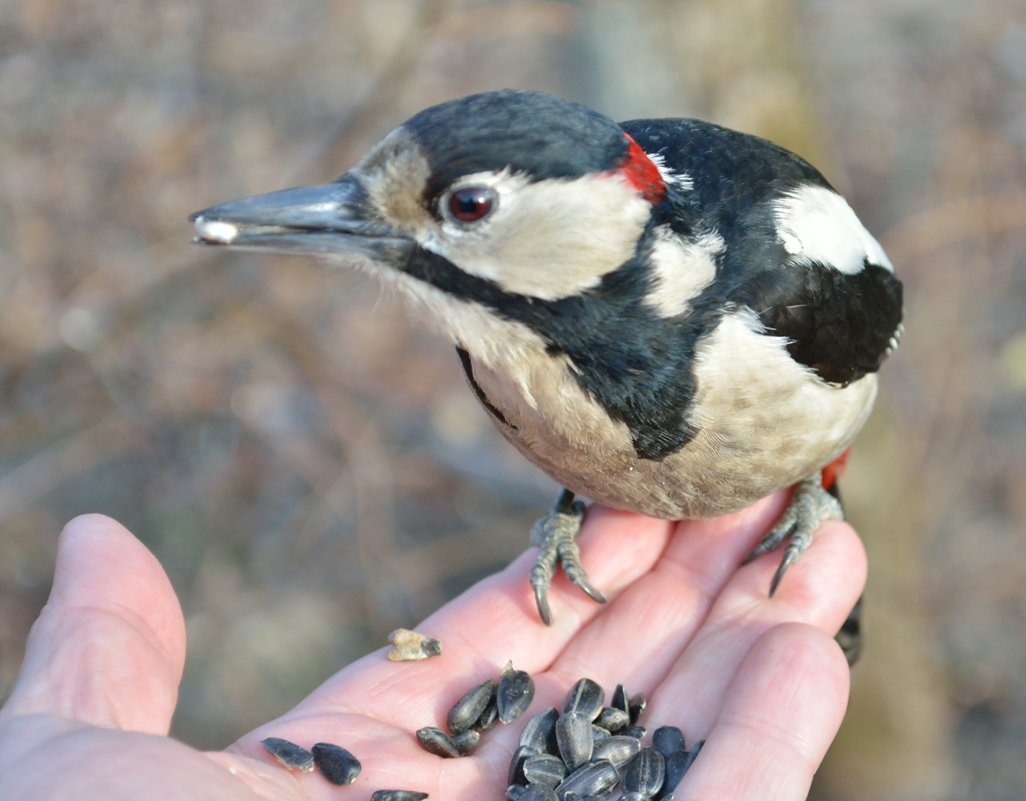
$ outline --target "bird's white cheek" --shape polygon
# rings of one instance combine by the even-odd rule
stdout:
[[[443,256],[463,271],[493,281],[505,292],[551,300],[577,295],[597,285],[605,275],[613,271],[632,258],[652,207],[621,181],[605,177],[588,177],[570,181],[553,180],[524,185],[502,197],[498,213],[477,228],[461,231],[445,224],[422,239],[423,246]]]

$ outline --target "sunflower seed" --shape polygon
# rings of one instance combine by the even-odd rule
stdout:
[[[595,724],[592,725],[593,738],[594,742],[598,742],[609,737],[611,732]]]
[[[577,711],[568,711],[560,715],[555,724],[555,733],[559,754],[569,769],[573,770],[586,763],[591,759],[594,742],[594,737],[589,718],[584,714]]]
[[[527,789],[527,785],[517,784],[512,784],[507,787],[506,794],[506,798],[510,801],[520,801],[520,800]]]
[[[514,754],[511,760],[507,779],[508,785],[527,785],[528,781],[524,773],[524,764],[529,757],[537,755],[538,751],[532,748],[525,746],[520,746]]]
[[[646,801],[647,796],[640,793],[627,791],[623,793],[616,801]]]
[[[611,764],[603,760],[591,762],[580,767],[565,778],[556,791],[561,801],[565,801],[568,794],[575,793],[580,796],[599,795],[616,786],[620,778],[618,770]]]
[[[623,684],[617,684],[610,702],[610,706],[623,711],[629,714],[630,710],[628,696]]]
[[[308,773],[314,771],[314,759],[310,751],[286,739],[275,737],[269,737],[261,740],[261,745],[284,766],[292,770],[297,770]]]
[[[559,801],[556,793],[552,788],[539,784],[537,785],[530,785],[519,797],[519,801]]]
[[[329,743],[316,743],[311,749],[314,762],[321,773],[329,782],[341,786],[346,786],[352,784],[361,772],[362,766],[358,759],[345,749],[340,746]]]
[[[448,714],[447,722],[451,733],[457,734],[471,727],[481,716],[492,699],[495,692],[495,681],[488,679],[473,688],[454,705]]]
[[[646,727],[640,725],[634,724],[622,730],[620,734],[627,736],[633,737],[640,740],[645,736],[647,730]]]
[[[511,662],[502,673],[496,693],[496,699],[499,719],[502,723],[507,724],[520,717],[528,708],[533,700],[535,692],[534,681],[527,672],[513,669]]]
[[[592,760],[604,759],[619,768],[628,763],[641,749],[641,741],[635,738],[622,735],[614,735],[594,745]]]
[[[595,724],[605,729],[611,733],[615,733],[630,725],[629,713],[621,709],[613,707],[604,707],[596,719]]]
[[[391,661],[417,661],[441,655],[441,643],[437,640],[408,629],[401,628],[393,631],[388,635],[388,641],[394,647],[386,656]]]
[[[665,779],[660,792],[655,796],[659,799],[666,799],[672,795],[694,760],[694,756],[686,751],[677,751],[665,758]]]
[[[443,731],[435,727],[424,727],[416,731],[417,739],[424,750],[441,757],[454,758],[459,756],[459,752],[451,737]]]
[[[468,729],[450,738],[456,749],[459,756],[468,756],[476,749],[480,742],[481,738],[481,732],[476,729]]]
[[[543,784],[555,788],[563,779],[566,775],[567,771],[566,765],[559,757],[548,754],[540,754],[528,758],[524,763],[523,772],[530,784]]]
[[[597,683],[588,678],[581,678],[571,689],[566,698],[563,709],[564,712],[578,712],[585,715],[590,722],[596,719],[604,706],[605,698],[605,692]]]
[[[678,727],[672,726],[662,726],[654,730],[652,737],[652,743],[654,748],[665,757],[669,757],[674,752],[687,750],[684,736],[682,732]]]
[[[422,801],[430,796],[426,793],[407,790],[384,790],[376,790],[371,796],[371,801]]]
[[[647,698],[641,694],[636,694],[630,698],[628,706],[631,725],[636,724],[642,713],[643,714],[647,706]]]
[[[665,763],[663,755],[653,748],[643,748],[627,765],[624,772],[623,783],[625,791],[639,793],[647,797],[651,797],[659,791],[664,783]]]
[[[534,753],[551,752],[555,751],[555,743],[554,734],[556,722],[560,714],[558,709],[552,708],[535,716],[527,723],[521,735],[520,745],[534,749]]]
[[[481,714],[477,721],[473,724],[473,728],[482,732],[487,731],[494,727],[499,721],[496,699],[492,698],[488,705]]]

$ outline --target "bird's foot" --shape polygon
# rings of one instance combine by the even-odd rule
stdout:
[[[557,569],[561,565],[568,579],[594,600],[600,603],[606,602],[604,596],[592,585],[582,564],[576,537],[582,525],[586,508],[583,502],[574,500],[574,494],[568,490],[564,490],[550,512],[536,522],[531,531],[531,544],[539,548],[540,552],[531,571],[530,583],[533,589],[539,614],[545,625],[551,624],[551,613],[548,601],[548,593]]]
[[[815,533],[821,524],[828,520],[844,520],[843,507],[837,497],[823,487],[821,476],[817,475],[801,481],[796,485],[790,505],[774,528],[769,532],[746,559],[745,563],[778,548],[785,540],[789,540],[781,562],[774,575],[770,585],[769,596],[774,595],[786,571],[799,560],[802,553],[811,545]]]

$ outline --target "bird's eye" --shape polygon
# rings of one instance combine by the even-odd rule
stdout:
[[[444,202],[445,214],[455,221],[463,223],[473,223],[481,221],[489,215],[498,206],[498,195],[491,187],[469,186],[455,190],[448,195]]]

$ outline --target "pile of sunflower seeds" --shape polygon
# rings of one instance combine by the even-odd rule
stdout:
[[[701,749],[701,741],[689,752],[680,729],[670,726],[661,727],[652,734],[652,746],[641,745],[647,730],[637,722],[646,705],[643,696],[628,697],[622,685],[617,686],[607,707],[603,689],[591,679],[581,678],[568,693],[562,709],[552,708],[535,716],[527,723],[510,766],[506,795],[509,801],[629,801],[672,801],[674,791]]]
[[[592,679],[580,678],[569,691],[561,709],[554,707],[536,715],[526,723],[510,765],[506,793],[508,801],[673,801],[676,788],[696,758],[704,742],[697,742],[689,751],[680,728],[663,725],[652,733],[650,746],[642,745],[648,730],[638,722],[648,703],[642,695],[628,696],[622,684],[617,686],[607,706],[605,691]],[[436,727],[423,727],[415,733],[423,749],[443,758],[465,757],[477,748],[484,733],[499,723],[507,724],[522,716],[532,703],[536,688],[529,674],[508,664],[497,681],[490,679],[472,688],[452,707],[447,717],[448,732]],[[311,772],[317,767],[327,780],[342,786],[351,784],[360,773],[361,763],[345,748],[320,742],[309,751],[280,737],[263,740],[264,747],[289,769]],[[377,790],[371,801],[423,801],[428,794],[410,790]]]

